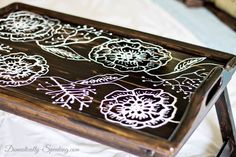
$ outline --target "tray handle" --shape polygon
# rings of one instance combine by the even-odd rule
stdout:
[[[211,104],[209,103],[216,98],[217,93],[219,93],[219,89],[220,90],[223,83],[222,74],[223,69],[219,67],[217,67],[213,69],[209,75],[207,79],[206,83],[204,87],[207,91],[205,93],[205,100],[203,101],[206,107],[207,106],[209,105],[207,104]]]

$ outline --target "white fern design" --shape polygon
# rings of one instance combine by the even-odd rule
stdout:
[[[124,78],[128,76],[129,75],[111,74],[105,74],[103,75],[97,75],[84,80],[72,81],[59,77],[55,76],[44,76],[40,78],[42,79],[46,79],[46,81],[42,83],[39,83],[38,86],[37,90],[44,91],[45,91],[45,94],[51,96],[52,102],[52,104],[56,104],[66,108],[71,109],[73,104],[78,103],[79,105],[79,110],[82,111],[85,107],[89,107],[89,106],[93,101],[93,97],[90,95],[95,95],[97,90],[93,87],[104,84],[114,84],[124,89],[126,88],[121,85],[114,82]]]
[[[96,94],[96,89],[93,89],[89,86],[79,88],[75,88],[75,84],[74,83],[59,77],[49,77],[50,82],[45,82],[45,85],[41,84],[39,84],[39,88],[36,89],[46,91],[45,95],[50,95],[53,100],[52,104],[58,104],[62,106],[60,107],[67,107],[68,109],[72,109],[71,104],[73,104],[77,101],[80,105],[79,110],[82,111],[84,107],[89,107],[88,103],[92,103],[93,97],[89,96],[90,94],[91,93]],[[59,80],[62,82],[64,81],[66,83],[60,83]]]

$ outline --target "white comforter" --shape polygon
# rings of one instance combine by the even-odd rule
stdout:
[[[1,111],[0,112],[0,157],[133,157],[133,155],[115,149],[89,140],[69,134],[65,132],[42,125],[14,115]],[[23,0],[19,1],[58,11],[83,17],[96,20],[114,24],[155,34],[200,45],[203,45],[196,37],[164,10],[150,0],[118,0],[69,0],[65,1],[59,0]],[[178,157],[206,157],[215,156],[221,144],[221,139],[214,108],[210,113],[180,152]],[[236,95],[236,90],[231,87],[235,87],[236,82],[231,80],[229,92],[233,102],[236,102],[236,100],[232,97]],[[14,1],[12,0],[0,0],[0,8]],[[232,111],[236,111],[235,106]],[[16,150],[21,148],[24,150]]]

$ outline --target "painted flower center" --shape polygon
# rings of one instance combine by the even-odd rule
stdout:
[[[27,71],[26,64],[20,64],[19,62],[16,62],[12,63],[8,63],[7,66],[8,64],[6,71],[9,75],[15,75],[19,74],[23,72],[26,72]]]
[[[135,100],[131,99],[133,100],[129,100],[126,104],[125,102],[124,107],[122,113],[124,113],[124,115],[130,118],[141,119],[139,120],[146,118],[147,118],[148,115],[146,115],[150,110],[150,106],[151,106],[149,101],[145,101],[140,99]]]
[[[36,30],[38,26],[40,23],[37,19],[33,20],[29,18],[23,18],[15,20],[13,24],[12,23],[11,31],[16,32],[22,31],[24,32],[28,31],[32,31]]]
[[[119,60],[125,62],[135,62],[133,61],[137,62],[141,62],[145,60],[146,60],[147,55],[142,53],[137,52],[139,51],[129,50],[128,52],[120,51],[117,52],[116,56],[117,60]]]

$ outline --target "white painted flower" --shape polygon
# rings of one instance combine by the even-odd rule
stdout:
[[[14,87],[27,85],[31,83],[37,79],[39,77],[46,74],[48,71],[49,66],[48,66],[46,61],[42,56],[36,55],[27,56],[25,53],[20,52],[18,53],[13,53],[8,55],[0,56],[0,87],[8,87],[6,86]]]
[[[153,128],[157,128],[167,123],[173,119],[175,115],[177,108],[174,106],[177,100],[177,98],[169,93],[165,92],[161,89],[142,89],[138,88],[133,90],[118,90],[111,93],[107,95],[100,105],[101,113],[105,115],[105,119],[111,122],[118,123],[124,126],[132,127],[134,129],[142,129],[148,127]]]
[[[7,39],[18,42],[24,42],[28,41],[43,40],[52,36],[53,36],[53,32],[60,27],[59,22],[60,24],[60,20],[53,19],[46,17],[27,11],[18,11],[16,12],[11,13],[4,19],[0,19],[0,38]]]
[[[146,72],[152,70],[157,69],[162,66],[166,65],[172,58],[171,56],[171,52],[168,51],[159,46],[136,39],[114,39],[93,48],[89,55],[90,59],[106,67],[115,69],[122,72],[138,72],[142,71]]]

